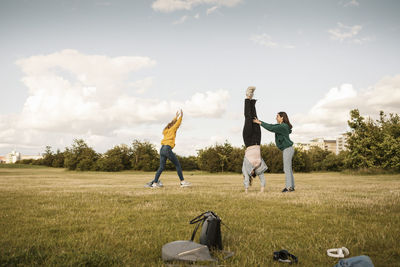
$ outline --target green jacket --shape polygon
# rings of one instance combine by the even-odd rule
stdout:
[[[261,126],[267,130],[268,130],[275,133],[275,142],[277,146],[280,150],[283,150],[293,145],[293,142],[290,140],[289,135],[292,131],[286,123],[276,124],[269,124],[262,121],[261,122]]]

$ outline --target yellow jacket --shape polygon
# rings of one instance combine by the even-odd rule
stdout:
[[[176,133],[182,121],[182,116],[180,116],[180,117],[172,127],[168,129],[165,129],[163,132],[164,137],[161,142],[161,145],[168,145],[172,148],[176,147],[175,146],[175,143]]]

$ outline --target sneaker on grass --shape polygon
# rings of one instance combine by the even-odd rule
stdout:
[[[291,192],[295,191],[295,189],[291,187],[289,188],[284,188],[282,191],[282,193]]]
[[[154,188],[159,188],[163,187],[162,183],[158,182],[160,183],[156,183],[154,182],[151,187]]]
[[[181,181],[180,184],[181,187],[187,187],[191,186],[191,183],[186,181]]]
[[[147,183],[143,186],[146,188],[148,188],[152,187],[153,182],[152,181]]]

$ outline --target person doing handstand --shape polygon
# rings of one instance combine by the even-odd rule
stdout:
[[[246,96],[244,106],[244,112],[245,120],[243,130],[243,137],[244,143],[246,148],[245,155],[243,162],[242,171],[244,178],[244,184],[245,192],[248,193],[248,188],[252,183],[252,179],[257,175],[260,177],[261,185],[260,192],[264,192],[264,190],[266,183],[264,173],[267,169],[267,166],[261,156],[260,144],[261,142],[261,132],[260,125],[253,122],[253,118],[257,118],[256,108],[255,107],[256,101],[257,100],[253,99],[254,92],[256,88],[253,86],[249,86],[246,91]]]

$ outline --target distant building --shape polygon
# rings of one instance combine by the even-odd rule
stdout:
[[[11,153],[7,154],[6,159],[6,163],[14,163],[21,159],[21,155],[20,153],[15,151],[14,149]]]
[[[330,140],[322,138],[315,138],[311,140],[310,139],[310,143],[296,143],[295,146],[296,147],[304,151],[308,151],[311,147],[318,147],[324,150],[329,151],[333,153],[338,154],[342,151],[346,150],[347,138],[347,136],[345,132],[338,137],[334,140]]]
[[[336,153],[336,140],[329,140],[322,138],[316,138],[310,141],[310,147],[315,146],[319,147],[324,150],[329,151],[333,153]]]
[[[296,143],[295,142],[294,147],[298,148],[303,151],[308,151],[310,148],[310,144],[308,143]]]
[[[324,150],[325,148],[324,138],[314,138],[316,139],[312,139],[310,142],[310,147],[318,147]]]
[[[36,160],[41,159],[44,157],[39,154],[37,155],[21,155],[21,153],[17,152],[13,150],[13,151],[5,156],[0,156],[0,163],[15,163],[20,160],[31,159]]]
[[[22,155],[21,158],[21,160],[31,159],[36,160],[41,159],[44,157],[40,155]]]
[[[336,152],[336,140],[324,140],[324,149],[331,152],[335,154]]]
[[[338,154],[343,151],[347,150],[346,146],[347,144],[347,135],[345,132],[338,137],[336,139],[336,154]]]

